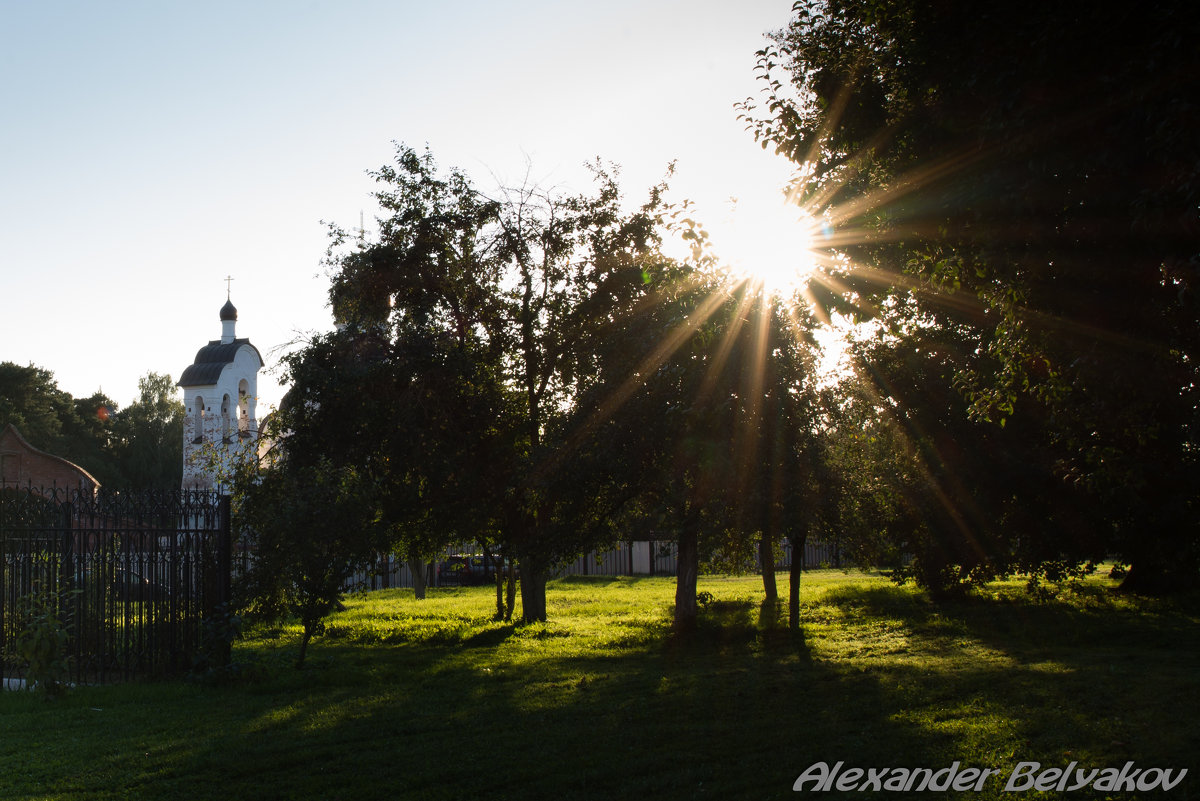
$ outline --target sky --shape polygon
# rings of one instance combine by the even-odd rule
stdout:
[[[151,371],[178,377],[201,346],[221,335],[218,313],[229,291],[239,314],[237,336],[251,338],[268,363],[259,380],[259,417],[285,392],[273,370],[281,354],[309,334],[333,327],[326,296],[327,223],[372,229],[374,182],[366,172],[391,162],[395,142],[430,148],[440,165],[465,169],[483,189],[532,177],[543,187],[582,191],[589,186],[584,164],[598,157],[621,166],[621,184],[633,204],[676,162],[670,198],[692,200],[718,246],[735,197],[742,208],[777,202],[791,165],[756,145],[733,104],[757,93],[754,55],[789,18],[790,0],[608,0],[604,3],[333,0],[270,2],[0,2],[0,360],[51,369],[60,388],[79,398],[101,390],[123,407],[136,398],[138,378]]]

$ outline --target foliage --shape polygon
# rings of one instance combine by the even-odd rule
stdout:
[[[10,423],[16,426],[29,441],[40,448],[59,446],[63,427],[63,418],[73,413],[69,397],[58,388],[51,372],[34,366],[23,367],[10,362],[2,362],[0,366],[0,424],[6,425]]]
[[[6,361],[0,364],[0,428],[12,422],[32,446],[80,465],[105,486],[124,488],[177,488],[181,483],[183,406],[175,397],[175,381],[168,375],[151,372],[139,379],[139,398],[123,409],[100,391],[86,398],[75,398],[58,387],[51,371],[32,366],[22,367]]]
[[[314,340],[286,361],[294,386],[278,422],[292,459],[318,455],[356,466],[376,489],[380,514],[396,551],[416,559],[449,541],[471,539],[521,562],[522,615],[526,622],[545,619],[544,580],[553,564],[640,528],[679,539],[684,557],[676,614],[684,627],[696,618],[695,579],[700,559],[718,552],[745,556],[754,542],[803,537],[817,526],[813,374],[812,317],[721,271],[701,228],[662,202],[663,186],[654,187],[642,208],[626,213],[614,175],[596,164],[594,193],[565,196],[530,187],[501,188],[492,200],[459,171],[440,172],[431,155],[399,146],[395,165],[378,170],[380,204],[391,215],[381,221],[378,242],[333,230],[331,301],[340,330]],[[669,259],[660,250],[663,233],[678,234],[694,246],[690,261]],[[498,617],[511,614],[497,586]]]
[[[680,580],[675,615],[678,628],[691,628],[696,618],[695,582],[700,563],[720,554],[727,559],[745,559],[761,536],[773,541],[816,527],[813,503],[817,490],[811,465],[815,444],[814,347],[801,309],[787,310],[750,284],[731,280],[713,264],[706,272],[675,265],[649,275],[651,288],[636,313],[625,319],[621,332],[597,335],[595,382],[581,398],[575,433],[582,457],[564,481],[576,481],[580,470],[602,478],[587,485],[601,487],[613,512],[604,515],[633,539],[646,530],[680,542]]]
[[[591,484],[573,485],[569,498],[550,487],[578,459],[566,439],[579,395],[594,379],[593,339],[599,330],[621,331],[621,320],[646,292],[645,278],[659,262],[657,220],[662,187],[655,187],[644,207],[626,214],[614,175],[597,164],[595,193],[563,196],[527,185],[499,189],[494,200],[483,193],[460,171],[441,172],[431,155],[398,145],[395,164],[377,170],[380,203],[390,216],[381,220],[378,242],[359,241],[346,252],[350,237],[335,228],[329,263],[333,277],[330,297],[340,328],[287,360],[295,388],[289,397],[286,448],[300,458],[316,452],[358,467],[376,490],[380,514],[396,549],[415,559],[452,540],[473,539],[520,561],[523,618],[528,621],[545,619],[544,585],[549,568],[607,536]]]
[[[307,462],[291,458],[284,453],[264,462],[251,458],[239,460],[234,481],[234,512],[237,529],[252,557],[248,570],[239,578],[235,591],[240,607],[255,618],[275,620],[291,614],[299,618],[303,626],[296,666],[303,666],[310,640],[322,632],[324,618],[338,607],[354,573],[369,564],[381,548],[377,513],[368,485],[358,471],[323,458]]]
[[[235,677],[242,673],[244,665],[232,661],[230,657],[232,645],[242,634],[244,627],[243,617],[234,612],[230,604],[220,602],[202,622],[201,646],[193,658],[193,664],[189,675],[192,679],[207,683],[215,683]]]
[[[26,664],[25,674],[27,686],[50,697],[60,697],[66,690],[71,659],[69,648],[71,623],[64,614],[71,600],[79,591],[52,590],[36,585],[32,592],[18,599],[18,616],[24,622],[14,641],[14,654]]]
[[[984,8],[852,0],[798,2],[792,22],[759,57],[765,105],[747,101],[742,111],[756,137],[801,166],[800,197],[834,226],[854,304],[877,321],[880,338],[857,354],[878,408],[893,419],[923,470],[911,487],[935,497],[947,522],[930,524],[928,559],[964,576],[979,566],[985,575],[1061,561],[1081,565],[1098,552],[1116,552],[1132,564],[1128,586],[1162,590],[1194,584],[1200,559],[1197,540],[1196,375],[1200,346],[1198,219],[1196,84],[1200,71],[1179,3],[1081,16],[1068,6],[1028,3]]]
[[[149,372],[138,380],[139,398],[115,414],[112,425],[113,456],[125,487],[175,489],[181,485],[184,405],[178,400],[174,381],[170,375]]]
[[[1075,485],[1056,486],[1053,452],[1043,443],[1047,432],[1023,415],[1015,415],[1004,428],[971,418],[953,383],[955,343],[935,327],[926,325],[901,341],[860,345],[861,363],[870,365],[873,384],[848,383],[831,391],[823,439],[830,472],[825,494],[837,507],[836,539],[858,563],[888,566],[897,580],[914,579],[936,595],[953,594],[1011,572],[1038,574],[1058,569],[1064,549],[1072,555],[1066,562],[1078,566],[1104,555],[1104,543],[1096,537],[1086,495]],[[887,386],[886,399],[871,387]]]
[[[73,461],[94,476],[103,484],[116,479],[120,474],[110,458],[110,412],[116,411],[116,404],[99,392],[86,399],[75,399],[58,387],[51,371],[30,365],[25,367],[4,361],[0,366],[0,429],[11,422],[31,445],[48,453]]]

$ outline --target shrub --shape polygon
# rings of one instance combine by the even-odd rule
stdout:
[[[67,601],[80,591],[47,590],[35,585],[33,590],[19,600],[18,605],[24,624],[14,643],[14,652],[26,665],[25,673],[27,684],[31,689],[56,697],[65,692],[71,659],[68,649],[70,637],[70,623],[61,611],[68,608]]]

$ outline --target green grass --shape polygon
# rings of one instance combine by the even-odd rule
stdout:
[[[780,628],[780,611],[762,607],[761,579],[702,577],[700,589],[712,593],[694,637],[676,640],[668,629],[674,586],[670,579],[567,578],[549,585],[549,624],[519,627],[490,621],[493,597],[486,588],[440,590],[421,603],[402,589],[353,598],[314,643],[306,670],[293,670],[298,629],[257,630],[235,647],[235,659],[254,666],[246,678],[219,687],[175,681],[77,689],[58,702],[14,692],[0,694],[0,799],[447,799],[796,798],[790,787],[802,770],[820,760],[864,767],[947,767],[953,762],[1008,771],[1021,760],[1120,768],[1124,763],[1191,769],[1176,797],[1200,797],[1200,728],[1194,719],[1200,687],[1200,620],[1195,603],[1144,602],[1118,597],[1101,577],[1048,603],[1027,599],[1015,584],[995,584],[984,597],[940,606],[879,576],[815,570],[804,577],[801,637]],[[1009,797],[998,778],[972,798]]]

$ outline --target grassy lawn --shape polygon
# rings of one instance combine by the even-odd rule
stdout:
[[[81,688],[54,702],[14,691],[0,694],[0,799],[30,799],[493,799],[767,799],[811,796],[790,789],[801,771],[820,760],[861,767],[948,767],[954,762],[1002,770],[975,798],[1018,797],[1002,792],[1006,775],[1020,761],[1118,768],[1131,759],[1141,767],[1189,768],[1174,796],[1200,798],[1200,612],[1196,603],[1132,601],[1113,594],[1108,579],[1099,577],[1053,601],[1038,602],[1001,583],[982,598],[935,607],[919,593],[861,573],[818,571],[804,574],[802,637],[783,632],[776,612],[762,609],[758,577],[702,577],[700,589],[712,594],[695,637],[683,642],[669,637],[672,579],[571,578],[550,584],[549,624],[521,628],[489,621],[493,599],[486,588],[438,590],[421,603],[403,589],[354,598],[314,643],[306,670],[293,670],[297,631],[255,631],[235,647],[235,659],[253,665],[250,675],[234,683],[210,687],[181,681]]]

